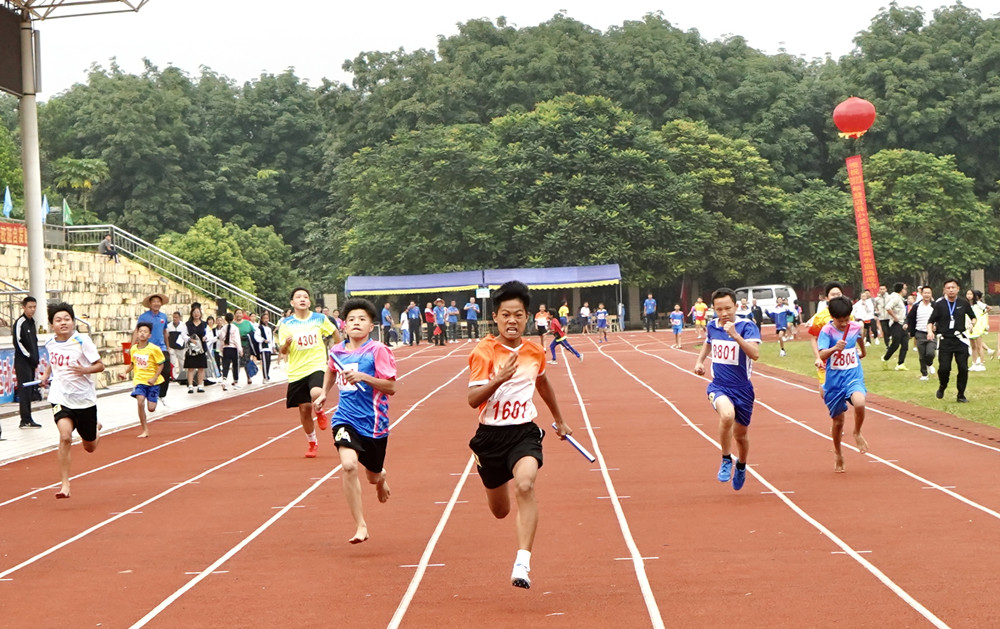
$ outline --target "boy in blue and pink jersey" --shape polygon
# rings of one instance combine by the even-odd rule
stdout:
[[[853,306],[849,299],[841,296],[830,299],[828,306],[830,321],[823,326],[817,339],[820,359],[825,362],[826,376],[823,386],[823,396],[832,420],[832,434],[835,456],[835,472],[844,473],[844,460],[841,449],[841,443],[848,401],[854,406],[854,437],[860,453],[868,452],[868,444],[860,432],[865,418],[866,390],[861,360],[867,354],[863,338],[864,324],[850,320]]]
[[[683,329],[684,319],[684,315],[679,304],[675,304],[674,309],[669,315],[673,333],[675,338],[674,348],[682,348],[681,337]]]
[[[351,298],[345,304],[343,310],[347,339],[331,348],[323,385],[323,392],[314,403],[318,412],[322,409],[330,389],[336,383],[339,393],[339,403],[332,419],[332,431],[343,469],[342,480],[346,500],[357,527],[356,533],[348,541],[354,545],[368,540],[368,529],[363,513],[359,472],[359,462],[364,468],[368,482],[375,485],[378,501],[385,503],[390,495],[384,463],[389,432],[388,397],[395,393],[396,366],[392,351],[384,344],[369,338],[375,324],[377,314],[374,305],[366,299]]]
[[[712,299],[716,317],[707,327],[707,340],[702,346],[694,370],[697,375],[705,374],[704,361],[711,351],[712,363],[712,380],[707,389],[708,396],[719,417],[720,444],[722,452],[722,462],[716,478],[721,482],[728,482],[731,478],[734,490],[740,490],[744,486],[749,445],[748,433],[755,396],[751,382],[752,362],[759,358],[760,333],[756,325],[749,319],[735,320],[736,302],[735,292],[727,288],[720,288],[713,293]],[[737,443],[738,456],[734,471],[731,449],[733,439]]]

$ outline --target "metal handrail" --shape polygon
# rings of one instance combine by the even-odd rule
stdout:
[[[276,306],[174,255],[139,237],[113,225],[65,226],[66,247],[96,247],[107,233],[112,235],[112,242],[119,251],[131,253],[134,259],[190,288],[216,299],[225,299],[235,306],[250,310],[262,310],[271,313],[272,318],[280,318],[282,311]],[[96,235],[96,241],[91,238]]]

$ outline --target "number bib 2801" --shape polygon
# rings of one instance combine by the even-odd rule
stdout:
[[[734,341],[718,340],[711,341],[711,356],[713,363],[720,364],[735,365],[739,365],[739,355],[740,349],[738,343]]]
[[[830,368],[833,370],[849,370],[858,366],[858,354],[856,348],[852,347],[839,352],[834,353],[830,362]]]

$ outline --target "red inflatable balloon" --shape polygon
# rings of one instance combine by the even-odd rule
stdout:
[[[854,96],[838,104],[833,113],[833,119],[835,124],[841,132],[839,136],[847,138],[858,138],[868,131],[876,117],[875,107],[868,101]]]

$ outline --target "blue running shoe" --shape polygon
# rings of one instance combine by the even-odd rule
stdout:
[[[741,469],[737,467],[733,470],[732,481],[732,485],[734,490],[739,491],[743,486],[745,482],[746,476],[746,471],[745,467]]]
[[[729,458],[723,458],[717,477],[720,482],[724,483],[730,481],[733,465],[733,461]]]

